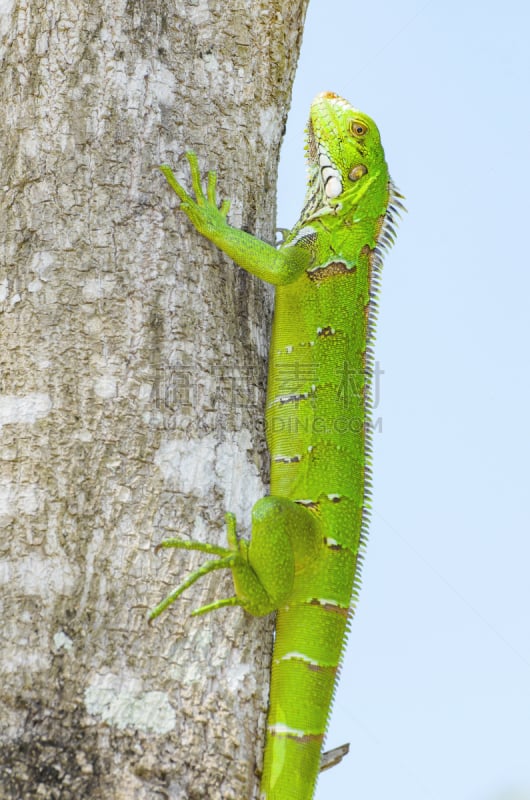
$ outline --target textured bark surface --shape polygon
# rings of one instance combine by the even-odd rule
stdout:
[[[188,553],[153,555],[153,545],[170,532],[224,543],[223,511],[234,510],[246,531],[253,502],[265,492],[266,458],[262,422],[271,292],[244,274],[192,231],[155,165],[168,161],[189,186],[183,150],[196,149],[202,166],[218,169],[220,194],[232,197],[231,223],[272,241],[275,212],[275,176],[307,0],[111,0],[4,0],[0,7],[0,324],[0,576],[2,601],[0,635],[0,797],[5,798],[78,798],[242,800],[256,796],[267,701],[272,620],[253,620],[234,608],[190,621],[189,611],[206,601],[233,593],[230,576],[219,573],[199,583],[152,629],[145,622],[146,605],[153,605],[201,559]]]

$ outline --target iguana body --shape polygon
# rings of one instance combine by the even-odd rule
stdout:
[[[312,104],[307,133],[309,180],[306,201],[299,220],[278,249],[226,224],[227,202],[217,210],[214,173],[209,173],[207,196],[202,191],[196,158],[188,153],[196,201],[177,183],[169,167],[161,168],[195,227],[249,272],[276,286],[275,312],[270,353],[266,419],[271,462],[271,494],[257,502],[253,509],[251,543],[236,538],[234,517],[227,514],[229,548],[169,539],[161,545],[199,550],[220,556],[197,571],[150,614],[152,619],[199,577],[215,568],[232,568],[236,595],[194,612],[237,604],[256,616],[277,610],[266,747],[261,788],[262,800],[312,800],[319,769],[321,750],[359,574],[360,553],[366,532],[369,489],[369,380],[371,372],[375,309],[382,249],[393,240],[392,214],[399,213],[400,197],[392,185],[375,123],[334,94],[320,94]]]

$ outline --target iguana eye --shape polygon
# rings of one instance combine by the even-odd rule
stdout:
[[[361,122],[357,120],[351,120],[349,127],[350,132],[354,137],[359,138],[363,137],[368,131],[368,126]]]
[[[352,167],[348,175],[350,181],[354,182],[358,180],[365,175],[368,171],[365,165],[359,164],[353,167]]]

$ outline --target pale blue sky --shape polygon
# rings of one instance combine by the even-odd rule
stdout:
[[[530,800],[530,559],[529,460],[530,446],[528,349],[530,345],[528,228],[530,175],[530,10],[524,2],[359,2],[311,0],[281,163],[278,197],[278,226],[294,223],[304,195],[303,129],[312,97],[321,90],[335,91],[372,116],[379,124],[392,176],[405,195],[409,213],[401,224],[397,244],[385,262],[376,356],[383,370],[381,403],[382,433],[375,435],[374,510],[360,602],[352,630],[328,739],[330,748],[349,740],[353,749],[344,763],[321,776],[316,800]]]

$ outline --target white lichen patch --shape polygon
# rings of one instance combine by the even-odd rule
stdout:
[[[226,675],[226,681],[224,685],[227,691],[239,696],[244,688],[249,689],[252,687],[252,691],[254,691],[255,685],[255,681],[254,677],[255,673],[255,669],[249,664],[245,663],[241,663],[237,665],[234,665]]]
[[[155,65],[149,60],[139,59],[135,65],[134,73],[128,75],[121,73],[114,78],[119,81],[121,90],[127,99],[127,106],[130,111],[146,105],[146,98],[156,98],[157,103],[164,105],[175,106],[175,96],[176,82],[174,74],[168,69],[161,65]]]
[[[259,116],[260,121],[259,128],[260,134],[263,140],[268,143],[272,141],[276,134],[276,130],[278,126],[278,116],[277,109],[270,107],[268,108],[260,109]]]
[[[227,441],[222,442],[218,447],[215,468],[218,483],[222,488],[225,500],[225,509],[235,513],[240,525],[248,526],[250,522],[250,517],[253,504],[265,493],[263,484],[258,470],[251,456],[253,448],[252,438],[247,430],[242,430],[237,432]]]
[[[20,423],[29,425],[34,423],[38,419],[42,418],[48,415],[52,407],[52,401],[48,394],[35,392],[25,395],[0,395],[0,428],[4,425]]]
[[[141,382],[138,387],[138,400],[142,402],[148,402],[152,399],[153,393],[153,385],[148,382]]]
[[[53,642],[54,646],[57,651],[63,650],[67,651],[71,651],[73,648],[73,642],[71,638],[62,631],[59,631],[54,634],[53,638]]]
[[[26,515],[33,516],[39,513],[45,502],[45,492],[37,483],[29,483],[23,484],[16,482],[10,482],[6,480],[0,486],[0,528],[10,525],[14,518],[18,518],[22,515]]]
[[[221,65],[213,53],[204,55],[202,60],[204,67],[206,71],[215,74],[219,74],[221,69]]]
[[[92,302],[104,297],[111,295],[115,290],[116,285],[115,280],[107,276],[104,278],[91,278],[86,281],[82,289],[82,294],[85,301]]]
[[[252,441],[248,431],[241,431],[228,435],[226,440],[221,442],[213,435],[204,437],[191,443],[185,440],[167,439],[162,442],[153,460],[168,484],[185,494],[204,496],[216,486],[224,495],[226,510],[233,511],[242,522],[247,523],[253,503],[263,494],[263,485],[255,464],[246,455],[252,448]]]
[[[30,265],[30,269],[38,275],[43,280],[47,280],[49,271],[55,262],[54,254],[49,251],[42,250],[35,253],[32,257]]]
[[[25,680],[32,680],[34,675],[37,676],[48,673],[51,668],[51,660],[48,654],[42,651],[39,651],[37,647],[31,647],[27,638],[21,636],[19,641],[11,643],[9,651],[9,658],[4,658],[2,664],[2,677],[5,682],[8,675],[16,675],[19,681],[23,675]],[[2,717],[2,725],[4,731],[5,729],[5,717]]]
[[[91,715],[99,717],[108,724],[120,729],[129,728],[161,734],[165,734],[176,727],[176,715],[166,693],[159,691],[144,691],[142,683],[139,679],[111,673],[94,675],[84,694],[85,707]]]
[[[30,269],[34,272],[36,277],[31,281],[28,284],[27,288],[29,292],[34,293],[40,290],[49,277],[49,273],[55,261],[54,255],[48,251],[39,251],[33,255],[30,265]],[[31,156],[36,158],[36,153]]]
[[[73,438],[83,442],[92,442],[94,437],[92,432],[88,430],[83,428],[72,434]]]
[[[14,0],[0,0],[0,14],[8,14],[10,13],[12,9],[14,4]]]
[[[160,104],[175,105],[175,76],[171,71],[159,63],[153,75],[153,88],[154,94]]]
[[[154,462],[161,472],[165,481],[172,486],[177,487],[184,493],[206,493],[213,487],[215,480],[213,469],[215,455],[216,439],[212,436],[207,436],[192,443],[186,440],[170,439],[164,440],[155,454]]]
[[[115,377],[111,375],[101,375],[94,383],[94,390],[97,396],[103,399],[111,399],[116,397],[118,392],[117,385],[117,381]]]
[[[45,557],[33,552],[30,556],[20,557],[15,560],[5,559],[0,562],[0,585],[8,585],[11,592],[25,596],[33,595],[42,597],[48,601],[56,595],[71,595],[75,585],[75,577],[72,567],[67,558],[57,557]]]
[[[194,1],[189,3],[189,9],[187,13],[188,18],[199,30],[202,25],[211,23],[211,12],[208,0],[192,0]]]
[[[25,484],[17,488],[17,498],[16,496],[17,507],[20,512],[30,515],[34,515],[37,514],[44,499],[42,489],[36,484]]]
[[[12,498],[13,490],[11,484],[0,485],[0,526],[2,527],[10,523],[13,513],[13,505]],[[2,520],[5,519],[6,521],[3,525]]]
[[[4,36],[8,32],[10,25],[10,20],[9,15],[10,15],[14,5],[14,0],[0,0],[0,36]]]

